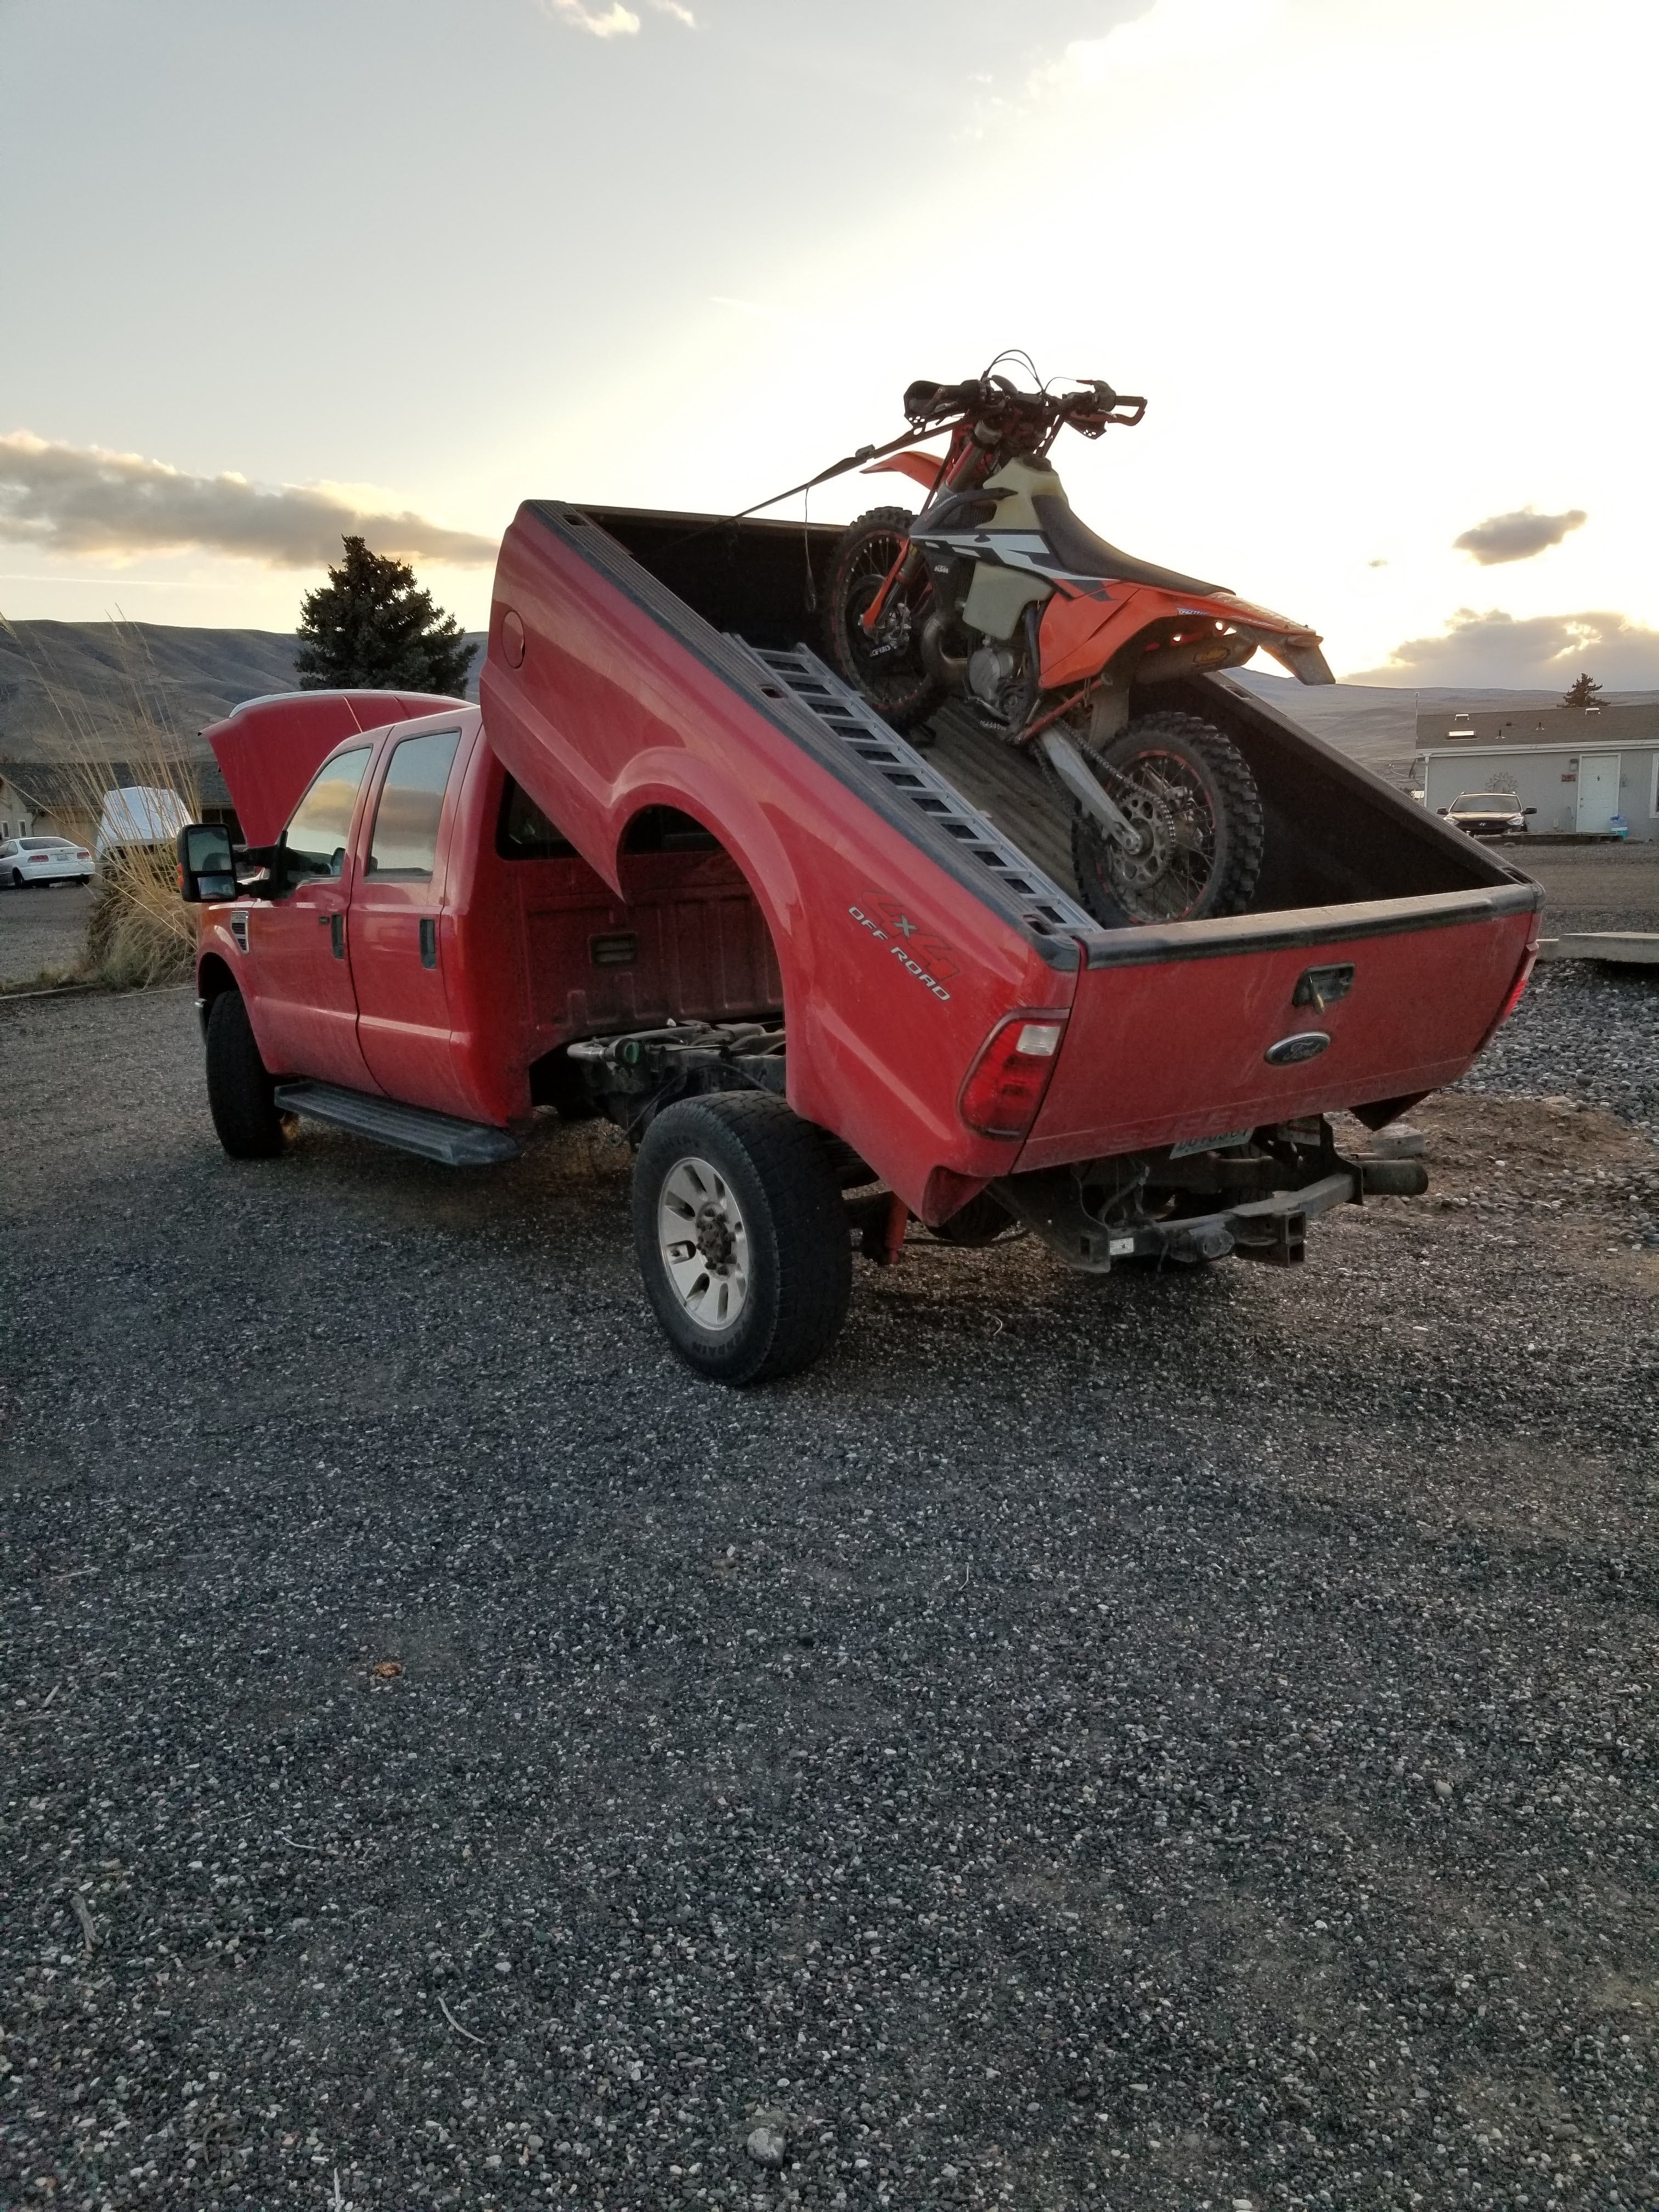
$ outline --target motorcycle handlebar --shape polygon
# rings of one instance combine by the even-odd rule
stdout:
[[[1147,403],[1144,397],[1120,394],[1101,380],[1060,395],[1020,392],[1002,376],[947,385],[931,380],[917,380],[906,389],[902,404],[906,418],[918,428],[927,422],[941,428],[946,422],[971,413],[1022,414],[1046,422],[1065,421],[1087,435],[1098,435],[1109,424],[1132,428],[1142,419]]]

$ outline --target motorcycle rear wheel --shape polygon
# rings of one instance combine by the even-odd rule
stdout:
[[[838,675],[872,704],[894,730],[908,731],[944,702],[945,688],[928,671],[919,649],[922,625],[932,606],[932,587],[925,569],[907,585],[896,586],[889,597],[873,636],[864,631],[860,620],[906,547],[912,514],[895,507],[872,510],[849,525],[836,548],[831,565],[825,629],[829,659]]]
[[[1264,820],[1260,793],[1249,766],[1231,740],[1211,723],[1180,710],[1141,715],[1102,752],[1091,756],[1114,801],[1148,837],[1147,849],[1139,856],[1127,854],[1080,809],[1073,822],[1073,854],[1079,890],[1089,911],[1105,927],[1146,926],[1234,915],[1246,911],[1255,889],[1263,854]]]

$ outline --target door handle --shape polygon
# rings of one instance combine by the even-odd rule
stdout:
[[[337,912],[327,917],[331,928],[331,951],[335,958],[343,960],[346,956],[346,917],[343,912]]]
[[[418,933],[421,963],[424,969],[435,969],[437,963],[436,922],[434,918],[426,917],[419,920]]]

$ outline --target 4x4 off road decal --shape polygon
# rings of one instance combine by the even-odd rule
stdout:
[[[948,1003],[951,994],[945,984],[960,972],[960,964],[946,941],[921,929],[899,901],[872,894],[848,907],[849,916],[896,960],[908,974],[939,1000]]]

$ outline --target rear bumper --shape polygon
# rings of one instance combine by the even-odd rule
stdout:
[[[1002,1179],[990,1187],[1003,1204],[1072,1266],[1085,1272],[1104,1273],[1121,1261],[1154,1260],[1191,1266],[1231,1255],[1291,1266],[1303,1261],[1307,1224],[1339,1205],[1360,1202],[1368,1177],[1364,1164],[1346,1163],[1308,1184],[1200,1215],[1115,1230],[1085,1210],[1075,1177],[1062,1170]]]

